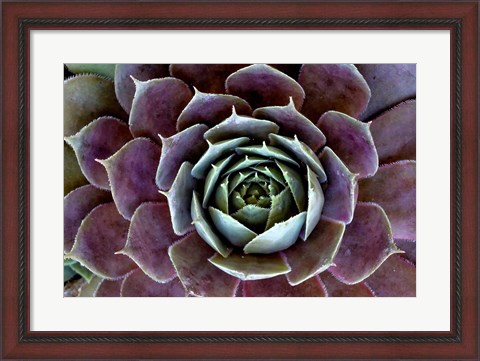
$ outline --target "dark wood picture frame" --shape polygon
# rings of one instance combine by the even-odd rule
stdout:
[[[2,98],[1,132],[2,136],[1,161],[1,263],[2,277],[1,298],[1,359],[143,358],[290,359],[369,359],[412,358],[477,360],[479,356],[478,211],[478,101],[479,97],[478,32],[479,1],[468,1],[382,2],[254,2],[209,3],[205,2],[119,2],[115,3],[8,1],[2,3]],[[451,188],[450,193],[451,215],[451,326],[448,332],[171,332],[32,332],[29,326],[29,240],[30,236],[29,177],[29,31],[33,29],[125,29],[137,29],[300,29],[448,29],[451,35]]]

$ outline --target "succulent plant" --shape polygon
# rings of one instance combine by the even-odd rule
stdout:
[[[65,186],[64,211],[64,267],[65,295],[100,296],[414,296],[416,289],[415,255],[416,165],[416,68],[410,64],[272,64],[171,64],[67,64],[68,71],[64,85]]]

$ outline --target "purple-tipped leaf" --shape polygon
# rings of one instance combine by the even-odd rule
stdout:
[[[401,256],[407,259],[415,265],[416,263],[416,242],[415,240],[395,239],[395,243],[398,247],[400,249],[406,253],[402,254],[401,255]]]
[[[168,64],[117,64],[115,70],[115,92],[120,104],[127,113],[130,113],[136,88],[132,77],[140,81],[146,81],[151,79],[168,77],[169,73]]]
[[[189,295],[201,296],[226,297],[230,297],[234,296],[240,280],[225,273],[208,262],[214,251],[212,249],[195,231],[170,247],[169,254],[177,272],[179,278]]]
[[[319,276],[325,285],[329,297],[373,297],[374,295],[371,289],[363,282],[358,283],[353,285],[348,285],[341,282],[336,279],[332,275],[329,271],[325,271]]]
[[[314,276],[322,272],[333,264],[333,260],[337,253],[344,233],[345,227],[343,223],[336,222],[322,217],[316,227],[310,235],[307,241],[302,241],[298,242],[284,252],[291,267],[292,271],[286,276],[291,285],[297,285]]]
[[[370,129],[378,153],[380,164],[389,163],[402,160],[416,160],[416,100],[409,100],[398,105],[379,116],[372,121]]]
[[[416,239],[416,161],[400,161],[398,162],[381,166],[375,176],[359,181],[359,201],[372,202],[378,203],[386,212],[391,223],[394,238],[403,239]]]
[[[378,168],[378,155],[370,131],[369,124],[363,123],[345,114],[334,111],[330,111],[323,114],[318,121],[317,125],[327,137],[329,146],[340,158],[352,173],[357,173],[361,177],[367,177],[375,174]]]
[[[87,180],[83,174],[78,163],[75,153],[69,145],[64,142],[64,195],[66,195],[75,189],[81,186],[88,184]]]
[[[320,156],[320,159],[324,167],[327,176],[328,184],[327,189],[324,191],[325,201],[322,214],[330,218],[348,224],[352,221],[356,200],[356,194],[355,190],[357,186],[357,179],[356,175],[351,173],[345,165],[330,148],[325,147]]]
[[[324,285],[319,277],[312,278],[296,286],[292,286],[288,283],[286,278],[282,276],[280,276],[267,280],[249,281],[244,282],[243,292],[245,297],[326,297],[327,293]]]
[[[119,279],[137,266],[130,258],[114,253],[123,248],[127,239],[129,224],[118,212],[114,203],[100,204],[88,214],[83,221],[79,229],[71,252],[66,255],[67,258],[71,258],[76,260],[96,274],[104,278],[111,279]]]
[[[123,279],[115,280],[111,280],[103,279],[98,286],[94,294],[94,297],[120,297],[120,292]]]
[[[185,107],[190,101],[193,95],[189,87],[183,81],[173,78],[163,78],[161,79],[155,79],[144,82],[135,80],[136,90],[132,105],[129,121],[130,128],[135,137],[148,137],[153,140],[159,141],[158,134],[164,137],[169,137],[177,133],[176,126],[177,119]]]
[[[168,205],[164,203],[142,203],[136,210],[132,218],[128,234],[127,242],[125,246],[119,253],[126,255],[133,259],[142,270],[145,273],[151,278],[158,282],[165,282],[171,279],[175,276],[175,270],[168,256],[168,249],[173,243],[179,239],[175,234],[172,228],[170,214]]]
[[[112,117],[102,117],[93,121],[83,128],[75,135],[65,138],[66,142],[71,145],[75,152],[80,166],[83,173],[90,183],[100,188],[109,190],[110,188],[107,173],[104,167],[95,160],[98,159],[105,159],[111,156],[129,141],[133,139],[128,126],[124,123],[117,119]]]
[[[301,109],[305,96],[304,90],[296,81],[280,71],[270,66],[263,64],[255,64],[250,66],[243,68],[232,74],[227,78],[226,83],[227,93],[235,95],[245,100],[255,109],[261,107],[281,105],[279,106],[287,105],[291,96],[297,109]]]
[[[300,70],[299,81],[300,85],[304,88],[306,95],[305,102],[301,112],[315,123],[323,113],[330,110],[338,111],[349,115],[353,117],[357,117],[365,110],[370,99],[370,90],[366,81],[354,65],[350,64],[304,64]]]
[[[360,120],[367,120],[401,102],[408,99],[414,98],[416,94],[416,64],[361,64],[356,66],[365,79],[371,91],[371,99],[366,110],[361,116]]]
[[[112,198],[110,192],[99,189],[91,185],[86,185],[76,189],[68,194],[64,199],[64,252],[69,252],[72,247],[79,227],[82,221],[92,209],[103,203],[111,202]]]
[[[416,294],[416,269],[414,265],[399,255],[393,255],[386,260],[375,273],[366,280],[367,285],[372,289],[376,297],[414,297]]]
[[[358,203],[355,210],[353,221],[346,227],[340,247],[336,256],[333,261],[336,266],[329,269],[337,279],[346,284],[355,284],[362,281],[371,275],[392,254],[401,252],[395,245],[387,216],[381,207],[374,203]]]
[[[114,201],[121,215],[126,219],[130,220],[135,210],[141,203],[149,201],[160,201],[163,197],[158,191],[155,182],[155,176],[158,162],[160,158],[160,148],[150,140],[145,138],[136,138],[128,143],[112,156],[106,160],[98,161],[106,167]]]
[[[195,90],[195,95],[179,116],[177,122],[177,130],[180,131],[185,129],[193,125],[203,123],[210,127],[212,127],[218,124],[230,116],[232,112],[232,107],[234,106],[237,114],[250,116],[252,112],[250,105],[244,100],[236,96],[224,94],[214,94],[204,93],[196,89]]]
[[[185,290],[177,277],[166,283],[159,283],[150,278],[139,269],[137,269],[126,276],[121,286],[121,297],[185,297]]]
[[[192,85],[203,92],[210,93],[219,93],[221,94],[225,93],[225,81],[230,74],[246,66],[241,64],[170,64],[170,71],[171,75],[184,81],[187,83]]]

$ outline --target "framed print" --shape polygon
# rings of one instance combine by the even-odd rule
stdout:
[[[11,2],[2,3],[2,339],[2,358],[157,359],[404,359],[478,359],[478,355],[478,166],[478,2],[277,2]]]

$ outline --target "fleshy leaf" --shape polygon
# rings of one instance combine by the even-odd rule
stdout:
[[[366,109],[369,102],[371,93],[367,83],[355,66],[351,64],[306,64],[301,67],[298,81],[305,91],[306,97],[302,112],[315,123],[325,111],[333,110],[347,114],[353,117],[358,117]]]
[[[321,161],[325,168],[328,180],[328,186],[324,193],[325,199],[323,214],[331,218],[348,224],[352,221],[356,201],[355,192],[357,185],[357,179],[356,175],[351,173],[348,169],[333,151],[329,148],[325,147],[320,156]]]
[[[65,257],[75,259],[99,276],[109,279],[116,279],[124,275],[137,266],[127,256],[114,254],[124,246],[127,239],[129,224],[118,212],[114,203],[100,204],[88,214],[83,221],[78,231],[73,248]]]
[[[120,293],[122,282],[123,284],[123,279],[116,280],[112,281],[112,280],[103,279],[98,286],[94,294],[94,297],[120,297]]]
[[[115,92],[120,104],[127,113],[130,113],[135,92],[136,89],[135,84],[132,78],[142,81],[146,81],[150,79],[169,77],[168,64],[117,64],[115,71]]]
[[[391,228],[387,216],[381,207],[374,203],[358,203],[355,210],[353,221],[346,227],[340,247],[334,261],[337,267],[331,267],[330,270],[335,277],[342,282],[348,284],[354,284],[362,281],[371,275],[392,254],[401,252],[395,245],[393,240]]]
[[[366,280],[367,285],[372,289],[376,297],[414,297],[416,294],[416,269],[414,265],[400,256],[398,255],[393,255],[386,260],[378,269],[377,271]]]
[[[229,212],[229,203],[228,196],[229,198],[228,187],[228,180],[229,176],[226,176],[220,183],[218,187],[216,188],[214,198],[214,202],[217,208],[221,210],[224,213],[228,214]]]
[[[66,282],[72,278],[77,274],[70,266],[66,265],[64,265],[64,282]]]
[[[386,212],[391,223],[394,238],[405,239],[416,239],[416,161],[401,161],[381,166],[376,174],[371,178],[364,179],[359,182],[359,201],[374,202],[379,204]]]
[[[110,189],[108,178],[105,168],[95,160],[98,159],[105,159],[111,156],[129,141],[133,139],[128,126],[116,118],[104,116],[94,120],[83,128],[76,134],[64,139],[74,150],[82,172],[91,184],[103,189]]]
[[[129,220],[132,216],[136,208],[142,203],[148,201],[158,201],[162,199],[155,184],[155,177],[156,169],[160,156],[160,148],[148,139],[144,138],[136,138],[128,143],[112,156],[107,159],[99,161],[106,168],[112,191],[113,198],[120,213],[124,218]]]
[[[363,76],[368,84],[371,91],[371,98],[367,108],[359,120],[367,120],[401,102],[408,99],[414,98],[416,93],[416,64],[358,64],[357,68]]]
[[[306,219],[305,226],[300,235],[303,240],[306,240],[314,229],[320,219],[324,204],[325,200],[324,194],[321,186],[315,173],[307,165],[308,192],[308,198],[307,215]]]
[[[64,100],[63,104],[64,110],[64,136],[69,136],[75,134],[82,128],[93,120],[101,116],[107,115],[116,117],[120,119],[127,119],[127,116],[117,100],[115,94],[113,82],[103,77],[91,74],[84,74],[75,76],[64,81]]]
[[[198,193],[194,191],[191,206],[191,216],[195,227],[199,235],[207,244],[224,257],[226,257],[231,253],[231,248],[228,248],[222,241],[215,233],[212,229],[207,219],[203,208],[199,199]]]
[[[401,256],[407,259],[415,265],[416,263],[416,242],[417,241],[413,240],[395,239],[395,243],[401,250],[405,252],[404,254],[401,254]]]
[[[236,152],[239,154],[256,155],[268,158],[274,159],[286,162],[299,167],[299,164],[292,159],[289,155],[280,149],[272,146],[267,146],[265,142],[261,145],[254,145],[239,147],[236,148]]]
[[[246,66],[241,64],[170,64],[170,73],[175,77],[181,79],[187,83],[192,85],[203,92],[212,93],[225,93],[225,81],[230,74]]]
[[[274,226],[276,223],[285,221],[291,211],[291,207],[294,200],[291,192],[289,188],[285,188],[282,192],[277,195],[271,196],[271,204],[270,211],[267,222],[266,226],[266,230],[267,230]]]
[[[164,203],[142,203],[136,210],[132,218],[125,247],[117,253],[126,255],[133,259],[146,275],[158,282],[165,282],[171,279],[175,276],[175,271],[171,262],[168,256],[168,247],[180,238],[174,234],[170,220],[170,213],[168,205]]]
[[[279,146],[288,151],[292,152],[298,159],[306,164],[316,173],[319,178],[319,182],[325,182],[327,178],[324,170],[318,158],[314,152],[304,143],[298,140],[297,135],[292,138],[281,136],[274,134],[270,134],[269,137],[271,145]]]
[[[95,276],[94,276],[91,282],[89,283],[84,283],[82,287],[80,288],[78,296],[81,297],[92,297],[94,296],[96,291],[100,284],[103,280],[103,278]]]
[[[416,160],[416,100],[409,100],[398,105],[379,116],[372,121],[370,129],[378,154],[380,163],[389,163],[402,160]]]
[[[302,178],[298,172],[290,167],[276,160],[277,167],[278,166],[282,172],[284,180],[285,179],[292,194],[298,209],[301,212],[305,210],[306,196]]]
[[[71,63],[67,63],[66,66],[71,73],[78,74],[86,74],[91,73],[101,75],[109,78],[113,80],[115,72],[115,64],[89,64]]]
[[[305,222],[306,216],[306,212],[302,212],[291,218],[281,223],[276,223],[273,227],[256,237],[244,247],[244,251],[246,254],[251,253],[258,253],[267,254],[283,250],[295,243],[302,228]]]
[[[166,283],[159,283],[150,278],[141,271],[142,270],[137,269],[126,276],[121,286],[121,297],[185,297],[185,290],[177,277]]]
[[[193,195],[193,191],[196,185],[196,179],[190,174],[193,166],[190,162],[184,162],[180,168],[173,184],[169,191],[164,193],[167,199],[171,215],[171,221],[175,235],[183,235],[192,230],[193,230],[191,214],[191,200]]]
[[[244,283],[244,297],[326,297],[327,293],[323,284],[319,277],[315,277],[294,287],[289,284],[284,276],[280,276],[272,279],[255,281],[248,281]]]
[[[204,188],[204,195],[202,204],[203,208],[207,208],[210,198],[214,190],[216,184],[223,171],[233,157],[235,155],[231,153],[231,155],[211,165],[212,169],[208,173],[205,181]]]
[[[70,267],[71,269],[84,278],[87,282],[91,282],[94,276],[92,272],[87,268],[81,265],[80,263],[76,262],[70,265]]]
[[[213,207],[209,207],[209,212],[214,225],[219,232],[232,244],[238,247],[243,247],[250,241],[258,235],[232,217]]]
[[[207,261],[212,255],[212,249],[195,231],[170,247],[169,254],[177,272],[179,278],[189,295],[219,297],[232,297],[235,293],[240,280],[233,277],[218,269]]]
[[[324,135],[318,127],[296,109],[291,97],[289,104],[285,106],[274,106],[255,109],[252,116],[270,120],[280,125],[282,134],[293,137],[295,135],[311,148],[315,153],[321,146],[325,145],[326,139]]]
[[[251,156],[245,155],[245,158],[238,161],[234,164],[228,169],[226,170],[225,174],[229,174],[231,173],[240,171],[246,168],[252,167],[254,169],[256,168],[252,166],[265,163],[270,163],[271,161],[267,159],[260,157]]]
[[[232,253],[229,257],[224,258],[216,254],[208,260],[213,265],[223,271],[241,280],[259,280],[273,277],[287,273],[290,271],[290,267],[278,253],[267,255],[247,255]]]
[[[288,280],[291,285],[296,285],[324,271],[333,264],[333,260],[338,251],[344,232],[346,226],[342,223],[338,222],[322,217],[306,242],[298,242],[284,252],[292,270],[287,276]]]
[[[64,142],[64,195],[66,195],[75,189],[89,183],[83,174],[78,163],[75,153],[69,145]]]
[[[330,272],[326,271],[319,276],[325,285],[328,293],[328,297],[373,297],[374,295],[371,289],[363,282],[358,283],[354,285],[347,285],[337,280],[332,276]]]
[[[181,80],[173,78],[163,78],[161,79],[155,79],[144,82],[135,80],[136,90],[132,105],[129,121],[130,128],[135,137],[149,137],[153,140],[158,141],[158,133],[163,137],[170,137],[176,133],[176,121],[182,111],[192,98],[192,93],[188,86]]]
[[[256,206],[257,205],[248,204],[236,212],[232,214],[232,217],[249,228],[259,231],[263,230],[267,221],[269,215],[269,211],[268,209]]]
[[[273,133],[277,134],[279,130],[279,126],[271,121],[244,116],[237,115],[235,108],[233,105],[232,115],[220,123],[216,125],[205,133],[205,139],[213,143],[227,139],[244,136],[250,138],[265,140],[268,138],[268,134]]]
[[[236,113],[244,115],[251,115],[252,110],[249,104],[244,100],[235,96],[224,94],[211,94],[203,93],[195,89],[194,97],[181,113],[177,120],[177,130],[180,131],[193,125],[202,123],[207,125],[208,127],[212,127],[218,124],[227,118],[232,114],[232,107],[234,106],[236,110]]]
[[[240,184],[252,174],[253,174],[253,171],[248,171],[242,172],[240,171],[234,175],[229,183],[229,194],[231,194],[239,184]]]
[[[320,118],[317,124],[326,136],[330,147],[340,158],[352,173],[356,173],[363,177],[373,176],[378,168],[378,156],[370,131],[370,126],[344,114],[334,111],[330,111],[323,114]]]
[[[270,66],[263,64],[255,64],[250,66],[243,68],[232,74],[226,79],[226,87],[227,93],[236,95],[245,100],[255,109],[260,107],[280,105],[287,105],[291,96],[298,110],[301,108],[305,97],[304,89],[292,78]]]
[[[192,174],[195,178],[200,179],[204,179],[210,169],[212,163],[213,163],[223,155],[227,153],[231,152],[237,147],[248,143],[249,139],[245,137],[241,137],[220,142],[214,144],[210,143],[208,149],[198,161],[192,170]]]
[[[159,189],[165,190],[170,188],[182,163],[188,161],[194,164],[208,148],[207,142],[202,138],[208,127],[203,124],[196,124],[168,138],[161,138],[162,142],[162,152],[156,175],[156,183]],[[188,148],[188,152],[184,151]]]

